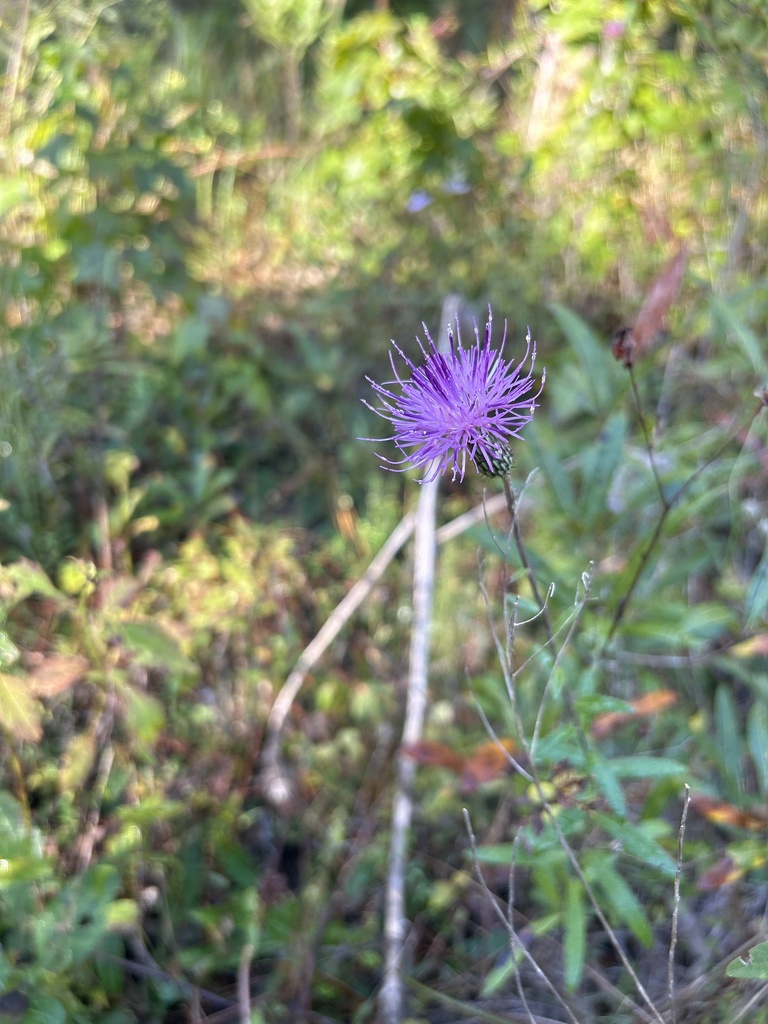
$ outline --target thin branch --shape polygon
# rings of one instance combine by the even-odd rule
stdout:
[[[4,137],[10,132],[13,121],[14,111],[13,109],[18,91],[31,8],[31,0],[23,0],[18,13],[18,20],[14,34],[12,47],[7,61],[2,101],[2,114],[0,114],[0,135]]]
[[[248,943],[243,946],[238,967],[237,983],[240,1024],[251,1024],[250,979],[250,968],[255,950],[252,944]]]
[[[527,757],[529,771],[524,771],[505,749],[506,756],[519,772],[532,781],[542,806],[547,813],[558,840],[584,890],[596,916],[634,985],[639,995],[649,1008],[651,1015],[648,1019],[660,1024],[665,1024],[656,1007],[631,964],[615,932],[609,923],[582,868],[574,851],[561,828],[555,810],[544,793],[540,777],[531,753],[531,746],[527,743],[515,696],[514,681],[510,676],[509,655],[502,647],[492,618],[489,618],[492,636],[496,645],[500,663],[512,704],[519,740]],[[489,734],[500,747],[504,749],[483,712],[480,707],[481,718]],[[582,579],[585,590],[585,601],[589,583],[589,575],[585,573]],[[488,610],[489,604],[487,592],[481,582],[481,591]],[[582,731],[577,728],[577,733],[585,746],[586,740]],[[573,710],[574,720],[578,726],[578,721]]]
[[[225,1010],[231,1008],[235,1005],[232,1001],[207,990],[193,985],[185,979],[181,979],[163,970],[152,960],[146,964],[131,960],[97,949],[93,954],[99,958],[119,966],[127,973],[139,977],[151,978],[159,981],[175,983],[188,998],[196,997],[215,1008]]]
[[[678,834],[678,848],[674,890],[674,898],[671,934],[668,961],[668,994],[672,1024],[677,1024],[675,997],[674,968],[674,958],[677,944],[679,908],[680,904],[680,885],[682,872],[685,831],[690,800],[690,787],[685,783],[684,804]]]
[[[490,890],[480,869],[477,845],[468,811],[464,807],[463,815],[473,857],[473,865],[476,876],[494,912],[506,929],[512,946],[530,965],[541,982],[559,1002],[567,1014],[573,1024],[579,1024],[578,1018],[574,1014],[568,1004],[544,972],[517,934],[513,924],[506,914],[500,908],[496,899]]]
[[[530,1009],[523,989],[521,973],[516,955],[515,944],[511,936],[515,934],[514,921],[516,852],[522,835],[522,829],[518,828],[512,845],[508,881],[507,918],[510,937],[510,952],[512,956],[516,985],[519,997],[529,1020],[529,1024],[536,1024]]]
[[[713,455],[702,463],[680,487],[674,495],[667,499],[662,498],[662,510],[652,535],[641,555],[634,574],[623,596],[617,606],[603,645],[604,652],[625,615],[629,603],[660,537],[669,514],[673,508],[692,485],[723,453],[739,433],[747,431],[764,406],[761,402],[742,428],[728,430],[726,439]]]
[[[656,464],[651,435],[648,427],[646,421],[632,363],[628,367],[631,385],[634,397],[640,424],[649,458],[650,464],[656,483],[662,504],[665,505],[666,501],[662,482],[660,478]]]
[[[535,784],[539,796],[555,831],[559,842],[567,857],[602,927],[630,977],[638,993],[649,1009],[653,1020],[660,1024],[665,1024],[663,1019],[628,958],[615,932],[609,923],[580,864],[557,819],[556,811],[544,795],[534,766],[532,766],[535,776]]]
[[[552,626],[546,602],[542,597],[536,580],[530,564],[520,530],[517,512],[517,502],[507,474],[502,478],[504,490],[512,522],[513,537],[522,564],[526,571],[531,589],[535,600],[541,610],[547,633],[551,640],[553,633]]]
[[[530,757],[534,756],[540,733],[546,701],[558,668],[560,660],[572,640],[589,596],[593,567],[591,562],[589,569],[582,574],[583,598],[577,603],[575,612],[571,618],[571,624],[565,639],[557,652],[546,682],[540,701],[529,749]]]
[[[286,802],[290,795],[290,788],[279,765],[279,748],[282,730],[293,703],[306,677],[351,617],[367,597],[397,553],[413,532],[415,520],[413,513],[408,513],[403,518],[374,558],[364,573],[334,610],[316,635],[303,651],[272,705],[266,727],[267,736],[262,755],[265,790],[269,798],[278,805]]]
[[[413,513],[408,513],[403,518],[360,578],[345,596],[301,654],[290,674],[286,679],[271,708],[266,727],[266,738],[262,754],[262,763],[264,790],[270,800],[278,806],[290,800],[291,784],[279,762],[279,749],[283,729],[291,708],[307,676],[368,596],[391,562],[413,533],[415,520]],[[438,545],[448,542],[482,521],[486,516],[499,514],[506,506],[505,495],[497,495],[442,526],[436,533],[436,541]]]

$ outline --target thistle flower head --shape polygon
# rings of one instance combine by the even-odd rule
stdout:
[[[511,465],[510,439],[521,438],[521,431],[531,420],[544,384],[544,374],[537,390],[533,375],[537,348],[528,331],[526,352],[518,363],[505,359],[506,325],[499,350],[491,348],[492,318],[490,309],[483,339],[475,322],[475,343],[466,349],[462,346],[457,316],[455,333],[449,326],[449,353],[439,352],[424,324],[427,347],[417,338],[425,361],[417,367],[393,340],[393,347],[410,372],[401,378],[390,351],[394,380],[379,384],[366,377],[379,398],[379,406],[365,404],[392,425],[393,432],[388,438],[365,438],[372,441],[393,441],[403,457],[394,461],[379,455],[386,469],[398,471],[414,468],[425,471],[419,483],[434,479],[451,466],[453,479],[464,479],[467,457],[479,472],[492,476],[503,475]]]

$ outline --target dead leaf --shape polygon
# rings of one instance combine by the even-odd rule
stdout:
[[[420,764],[437,766],[446,768],[460,776],[460,788],[463,793],[473,793],[478,786],[501,777],[507,773],[510,767],[507,755],[514,753],[515,745],[513,740],[506,738],[500,740],[500,745],[493,741],[488,741],[480,745],[468,755],[460,754],[445,744],[432,741],[422,741],[403,747],[403,754]]]
[[[437,742],[423,740],[403,747],[403,754],[420,764],[446,767],[459,774],[463,769],[465,761],[464,757],[446,745]]]
[[[679,292],[687,265],[687,252],[683,244],[679,242],[677,251],[649,287],[633,327],[624,328],[616,333],[611,341],[614,357],[629,367],[640,357],[650,351]]]
[[[708,820],[716,824],[753,831],[760,831],[768,828],[768,815],[764,809],[756,810],[745,810],[729,803],[700,794],[694,794],[690,800],[691,807],[697,811]]]
[[[745,869],[737,866],[731,857],[726,857],[721,859],[701,876],[697,883],[697,888],[702,891],[715,891],[739,880],[745,874]]]
[[[470,755],[465,759],[463,768],[461,772],[460,785],[462,793],[473,793],[479,785],[492,781],[507,774],[510,768],[509,755],[515,752],[515,743],[510,739],[502,739],[498,745],[495,741],[489,741],[481,745]]]
[[[32,692],[38,697],[51,697],[61,693],[68,689],[81,679],[89,669],[89,662],[85,657],[55,654],[43,660],[40,665],[36,667],[29,677],[29,682]]]
[[[639,717],[649,717],[657,714],[673,706],[678,700],[677,693],[668,689],[659,689],[645,694],[629,703],[633,710],[625,712],[607,712],[596,717],[592,724],[591,731],[593,736],[597,739],[601,739],[610,734],[617,728],[635,720]]]

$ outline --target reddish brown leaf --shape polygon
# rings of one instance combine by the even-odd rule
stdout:
[[[680,245],[677,252],[668,262],[660,274],[653,282],[647,292],[636,321],[633,331],[636,348],[636,354],[640,354],[650,347],[661,327],[680,289],[687,263],[687,254],[684,246]]]
[[[694,794],[690,801],[691,807],[708,820],[716,824],[752,831],[760,831],[768,828],[768,816],[763,809],[749,811],[737,807],[725,801],[721,801],[701,794]]]
[[[743,876],[745,870],[737,866],[731,857],[725,857],[720,860],[700,877],[697,883],[697,888],[702,891],[714,891],[733,883]]]
[[[38,697],[52,697],[66,690],[82,679],[89,667],[89,662],[84,657],[55,654],[46,659],[33,670],[29,677],[30,690]]]
[[[683,245],[679,243],[677,252],[667,263],[662,271],[649,287],[633,328],[624,328],[616,333],[612,340],[612,348],[615,358],[630,367],[637,359],[651,350],[668,313],[678,294],[687,264],[687,253]]]
[[[648,717],[658,714],[674,705],[677,701],[677,693],[668,689],[659,689],[645,694],[629,703],[633,710],[626,712],[610,712],[597,716],[592,724],[591,733],[597,739],[601,739],[610,734],[617,728],[635,720],[639,717]]]
[[[515,749],[514,741],[505,738],[500,741],[501,746],[494,741],[487,741],[479,746],[467,756],[461,755],[445,744],[431,741],[422,741],[404,747],[404,754],[420,764],[444,767],[459,775],[461,792],[473,793],[479,785],[492,781],[505,775],[510,767],[507,755],[513,753]]]
[[[456,752],[446,745],[437,742],[424,740],[413,744],[407,745],[403,748],[404,755],[422,765],[434,765],[448,768],[458,774],[462,772],[465,761],[464,757]]]
[[[460,781],[460,788],[463,793],[470,793],[475,791],[479,785],[492,781],[505,775],[509,771],[510,765],[507,754],[514,754],[516,744],[510,739],[502,739],[498,745],[494,740],[484,743],[465,759]]]

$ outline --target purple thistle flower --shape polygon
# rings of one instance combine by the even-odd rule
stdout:
[[[381,401],[380,407],[364,404],[391,423],[394,431],[388,438],[363,438],[372,441],[393,441],[404,457],[394,462],[379,454],[385,468],[396,472],[416,468],[429,471],[419,482],[433,480],[452,465],[452,479],[464,479],[467,456],[480,473],[491,476],[502,475],[511,467],[512,460],[509,444],[511,438],[521,438],[521,431],[531,420],[544,384],[545,373],[536,392],[533,374],[537,348],[528,331],[525,356],[516,364],[503,358],[506,329],[499,350],[491,349],[492,317],[489,306],[489,318],[482,342],[476,322],[474,329],[476,343],[468,349],[462,347],[457,316],[455,334],[449,326],[450,353],[439,352],[425,325],[424,330],[429,346],[428,350],[417,337],[425,362],[416,367],[393,340],[392,345],[410,370],[410,378],[401,379],[390,351],[394,380],[381,385],[366,377]],[[401,389],[399,395],[389,389],[395,384]],[[524,369],[530,355],[530,370]]]

